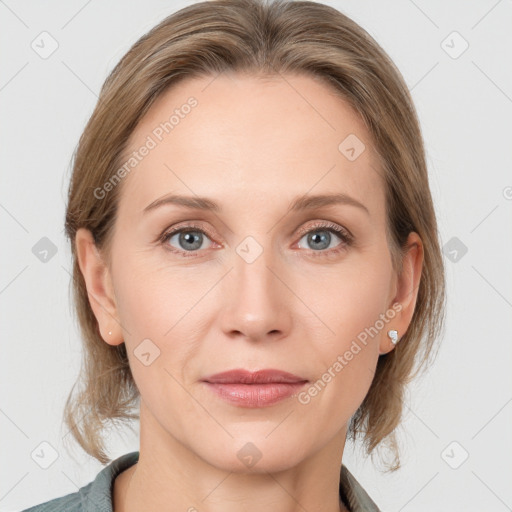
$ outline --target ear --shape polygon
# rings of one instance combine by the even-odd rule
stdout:
[[[81,228],[76,231],[75,244],[78,263],[86,285],[89,301],[94,314],[97,320],[102,338],[110,345],[120,345],[123,341],[123,335],[118,316],[117,310],[110,272],[95,244],[91,232],[87,229]]]
[[[415,308],[420,280],[422,271],[424,254],[421,239],[417,233],[411,232],[408,237],[401,275],[396,277],[396,292],[395,296],[389,305],[389,308],[397,311],[395,317],[386,326],[386,330],[385,335],[381,337],[380,344],[380,355],[385,354],[393,350],[395,346],[387,334],[388,330],[394,329],[398,331],[398,341],[402,338],[406,332],[410,324]],[[400,310],[397,309],[399,304]]]

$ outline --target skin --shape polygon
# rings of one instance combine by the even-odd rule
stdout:
[[[414,310],[423,258],[421,239],[411,232],[401,276],[395,274],[385,233],[385,191],[368,131],[357,114],[325,85],[307,76],[287,75],[270,80],[248,75],[223,74],[218,77],[188,79],[161,95],[131,135],[129,151],[139,148],[156,127],[193,95],[199,103],[124,179],[109,262],[96,248],[88,231],[80,228],[76,237],[77,255],[102,337],[110,345],[126,343],[131,369],[141,395],[139,463],[117,476],[114,488],[115,512],[179,510],[218,511],[346,511],[338,496],[339,475],[349,420],[367,395],[379,356],[394,349],[386,331],[396,329],[401,337],[407,330]],[[307,405],[291,397],[269,407],[251,409],[236,407],[216,397],[199,379],[233,368],[286,370],[315,383],[360,334],[395,304],[402,308]],[[213,213],[169,204],[144,214],[144,207],[170,192],[190,196],[206,196],[221,204],[222,211]],[[335,192],[348,194],[368,209],[338,203],[308,211],[288,212],[291,201],[298,196]],[[184,227],[191,221],[201,244],[196,257],[186,257],[165,247],[186,252],[187,246],[177,235],[161,243],[157,238],[172,226]],[[337,148],[349,134],[355,134],[367,147],[355,161],[349,161]],[[133,352],[146,337],[160,349],[160,356],[146,367]],[[264,251],[250,264],[235,250],[250,235]],[[262,458],[250,469],[236,455],[249,441],[257,447]],[[349,244],[317,223],[333,223],[354,235]],[[298,232],[301,227],[331,238],[327,249]],[[197,226],[209,231],[202,239]]]

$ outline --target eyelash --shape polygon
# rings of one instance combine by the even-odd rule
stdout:
[[[354,238],[347,230],[340,227],[335,224],[328,222],[322,222],[318,221],[315,225],[300,229],[298,233],[300,239],[305,235],[314,232],[323,230],[332,232],[338,236],[342,241],[337,247],[329,249],[315,251],[310,249],[309,252],[318,255],[328,256],[337,254],[353,244]],[[200,251],[183,251],[170,246],[168,242],[171,237],[177,233],[198,231],[213,240],[213,235],[205,228],[195,224],[191,223],[185,226],[166,231],[162,234],[159,240],[165,247],[165,249],[175,253],[180,254],[185,257],[195,257],[200,256]]]

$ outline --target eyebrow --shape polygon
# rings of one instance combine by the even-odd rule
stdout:
[[[334,194],[305,195],[297,197],[293,200],[290,207],[290,211],[295,212],[306,210],[318,209],[322,207],[336,205],[347,205],[359,208],[370,214],[367,207],[352,197],[342,193]],[[220,205],[211,199],[205,197],[176,195],[171,193],[164,196],[154,201],[144,208],[143,213],[146,213],[164,205],[175,205],[191,209],[208,210],[206,211],[220,212],[222,209]]]

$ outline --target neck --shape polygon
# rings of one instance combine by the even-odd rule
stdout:
[[[143,416],[143,407],[141,402],[141,444],[138,463],[119,475],[114,485],[114,512],[134,512],[142,510],[146,512],[162,512],[180,510],[191,512],[229,512],[243,510],[253,512],[270,509],[276,512],[339,512],[348,510],[339,500],[339,485],[340,469],[346,433],[341,432],[315,453],[291,466],[285,464],[289,457],[263,457],[251,468],[244,467],[239,460],[231,461],[221,458],[221,463],[214,464],[200,457],[181,441],[154,427],[155,419],[147,415]],[[151,436],[146,436],[146,432],[151,432]]]

